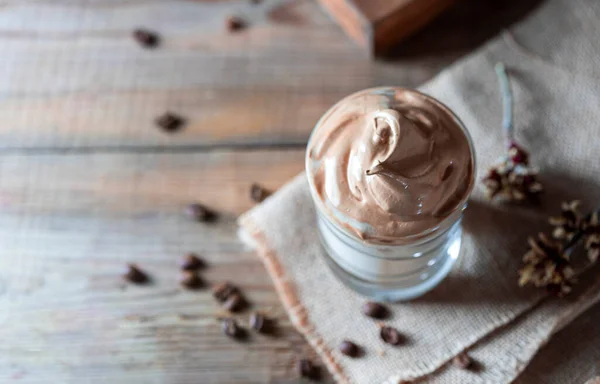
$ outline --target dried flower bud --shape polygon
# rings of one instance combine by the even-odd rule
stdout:
[[[508,151],[508,155],[513,164],[521,164],[527,166],[529,162],[529,154],[522,148],[518,145],[516,143],[512,142],[509,147]]]
[[[591,214],[587,219],[583,221],[582,225],[582,229],[585,237],[585,241],[584,245],[590,262],[595,263],[600,256],[600,215],[599,210]]]
[[[488,198],[492,199],[497,197],[509,201],[522,201],[534,199],[537,195],[543,191],[543,186],[537,179],[537,170],[527,166],[523,159],[527,159],[528,155],[521,149],[519,149],[518,156],[519,162],[515,162],[513,159],[516,155],[511,157],[510,153],[506,156],[502,157],[488,172],[486,176],[482,180],[485,187]],[[517,147],[511,147],[515,152]]]
[[[555,227],[552,234],[555,239],[562,239],[571,240],[574,236],[581,228],[582,222],[581,215],[579,212],[579,208],[580,202],[577,200],[569,202],[563,202],[561,206],[562,211],[560,216],[549,217],[549,223]]]
[[[540,233],[537,240],[531,236],[528,240],[530,249],[523,257],[524,266],[519,272],[520,277],[519,282],[520,286],[531,284],[537,287],[545,287],[549,292],[559,296],[563,296],[571,291],[571,287],[574,281],[574,271],[570,264],[568,255],[564,252],[562,244],[550,239],[544,234]]]

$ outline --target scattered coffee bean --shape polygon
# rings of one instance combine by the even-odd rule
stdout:
[[[162,129],[163,131],[172,133],[180,129],[184,125],[185,121],[182,117],[170,112],[165,112],[164,114],[158,117],[155,121],[156,125]]]
[[[226,19],[226,25],[227,29],[231,32],[238,31],[245,28],[247,25],[245,21],[239,17],[235,16],[231,16]]]
[[[223,304],[223,307],[227,310],[231,312],[235,312],[240,310],[244,308],[246,305],[246,303],[243,297],[238,293],[232,293],[226,300]]]
[[[389,311],[387,307],[382,304],[375,302],[366,302],[363,306],[362,311],[364,315],[377,319],[381,319],[385,318],[389,315]]]
[[[201,204],[197,203],[192,203],[194,204],[189,204],[186,208],[186,214],[191,218],[197,221],[202,222],[210,222],[215,220],[217,216],[215,212],[209,209],[205,206]]]
[[[231,296],[238,293],[238,289],[229,282],[225,282],[217,285],[213,287],[213,296],[220,302],[224,302]]]
[[[203,281],[199,275],[196,271],[184,270],[181,274],[179,280],[182,286],[189,289],[198,289],[204,285]]]
[[[270,192],[261,186],[255,183],[251,185],[250,194],[252,200],[257,203],[260,203],[270,195]]]
[[[155,48],[159,44],[160,40],[159,35],[154,32],[148,30],[142,29],[135,29],[133,32],[133,38],[137,41],[139,45],[145,48]]]
[[[360,347],[351,341],[345,340],[340,344],[339,348],[340,352],[345,355],[351,357],[358,357],[360,353]]]
[[[301,377],[313,380],[319,380],[321,375],[320,376],[320,371],[319,367],[314,365],[310,360],[306,359],[302,359],[298,361],[296,366],[298,373]]]
[[[192,253],[187,253],[183,258],[180,264],[180,268],[183,270],[191,271],[192,270],[197,270],[201,269],[205,267],[205,264],[203,260],[199,258],[196,254]]]
[[[396,329],[392,327],[388,326],[383,326],[380,331],[380,336],[383,341],[388,344],[393,345],[397,345],[401,344],[404,339],[403,335]]]
[[[232,338],[241,338],[243,334],[243,330],[239,327],[235,319],[230,318],[226,318],[222,320],[222,326],[224,334]]]
[[[141,270],[140,270],[136,264],[128,264],[123,274],[123,277],[130,282],[138,284],[142,284],[148,282],[149,280],[148,276]]]
[[[454,357],[452,361],[453,365],[461,369],[465,369],[465,370],[469,369],[473,366],[473,362],[469,355],[465,352],[461,352],[461,353]]]
[[[256,331],[260,333],[268,333],[272,331],[273,325],[273,321],[262,314],[257,312],[255,312],[250,315],[249,322],[250,326]]]

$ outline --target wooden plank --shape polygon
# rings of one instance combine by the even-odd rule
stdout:
[[[305,142],[315,122],[330,105],[349,93],[375,85],[397,85],[415,87],[430,78],[442,68],[487,39],[531,8],[538,0],[514,1],[512,6],[474,0],[466,1],[449,10],[432,25],[402,45],[394,59],[373,62],[348,40],[340,29],[310,0],[270,0],[257,6],[245,1],[207,1],[100,0],[81,2],[67,0],[5,1],[0,10],[0,149],[62,148],[208,146],[265,143],[272,144]],[[156,131],[152,120],[168,108],[189,118],[190,124],[179,135],[168,135]],[[163,38],[163,44],[156,50],[142,50],[131,38],[132,29],[140,26],[155,29]],[[224,30],[224,18],[234,14],[244,17],[251,25],[245,30],[232,34]]]
[[[294,363],[299,356],[312,355],[310,348],[292,328],[277,298],[266,272],[256,257],[236,239],[235,217],[253,205],[248,196],[248,187],[255,180],[271,188],[277,188],[303,168],[303,150],[288,151],[183,153],[175,154],[4,155],[0,167],[0,307],[3,341],[0,345],[0,381],[44,382],[129,383],[250,383],[289,382],[295,380]],[[239,344],[224,336],[215,317],[223,313],[208,291],[189,292],[179,288],[177,279],[179,257],[189,251],[199,252],[209,265],[202,275],[207,282],[231,280],[240,285],[255,309],[266,310],[280,321],[280,336],[272,337],[253,334],[250,341]],[[215,207],[222,215],[214,225],[192,222],[182,214],[182,207],[192,201],[201,201]],[[125,285],[119,275],[125,262],[136,262],[152,276],[153,284],[141,287]],[[240,320],[247,325],[247,313]]]
[[[118,2],[101,0],[92,2],[48,1],[9,2],[0,12],[0,148],[132,146],[228,145],[234,143],[272,143],[305,141],[316,120],[334,102],[353,91],[380,84],[417,85],[432,76],[442,64],[407,60],[403,63],[372,62],[358,51],[312,1],[302,0],[294,2],[272,1],[255,7],[244,1],[211,3],[180,1],[165,2],[143,1]],[[189,118],[190,123],[180,135],[168,135],[157,131],[153,125],[154,118],[169,108]],[[132,28],[143,25],[156,30],[163,36],[163,44],[156,50],[141,50],[130,37]],[[237,33],[227,33],[222,22],[229,14],[240,14],[250,22],[249,29]]]

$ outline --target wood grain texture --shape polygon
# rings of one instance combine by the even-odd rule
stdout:
[[[243,383],[264,383],[295,379],[294,364],[297,358],[312,353],[289,323],[264,270],[255,257],[237,241],[235,220],[238,214],[253,206],[248,194],[251,182],[257,181],[274,190],[302,169],[303,150],[257,152],[224,152],[201,154],[130,154],[5,156],[0,164],[0,247],[2,251],[0,274],[3,341],[0,347],[0,381],[6,382],[18,376],[22,382],[58,382]],[[280,336],[274,337],[253,334],[249,342],[237,343],[223,335],[216,317],[224,314],[207,289],[191,293],[180,288],[177,281],[179,258],[188,251],[198,252],[209,264],[202,275],[208,283],[230,280],[241,286],[254,308],[263,310],[279,320]],[[218,209],[221,218],[214,224],[193,223],[181,212],[189,201],[202,201]],[[152,285],[130,286],[119,277],[125,262],[136,262],[152,277]],[[247,312],[240,316],[242,323],[248,325]]]
[[[253,205],[248,196],[248,188],[254,180],[274,190],[303,169],[303,145],[316,120],[331,104],[351,92],[376,85],[416,86],[517,18],[538,0],[498,2],[464,1],[405,43],[386,61],[371,62],[311,0],[265,0],[258,6],[243,0],[177,1],[145,0],[0,0],[0,320],[3,332],[0,347],[0,382],[34,383],[299,383],[293,365],[298,356],[315,355],[290,325],[262,266],[237,240],[235,218]],[[202,275],[209,282],[236,280],[254,305],[281,320],[281,337],[253,336],[250,342],[238,345],[223,336],[215,319],[221,312],[207,291],[187,292],[176,283],[178,258],[187,251],[199,252],[210,266]],[[220,220],[211,226],[190,222],[180,211],[191,201],[204,202],[221,212]],[[119,276],[124,262],[137,261],[154,279],[149,287],[125,286]],[[154,128],[153,119],[168,109],[187,117],[188,125],[178,134],[167,135]],[[152,28],[163,37],[157,50],[142,50],[130,37],[135,27]],[[236,14],[249,22],[249,28],[234,34],[225,31],[224,18]]]
[[[109,0],[81,1],[4,1],[0,12],[0,149],[127,147],[225,146],[262,143],[303,143],[320,115],[334,102],[353,91],[379,85],[417,86],[433,76],[437,71],[492,35],[497,29],[473,24],[472,20],[484,20],[487,13],[505,22],[502,12],[489,5],[477,5],[478,14],[472,15],[473,4],[450,11],[422,33],[399,47],[400,56],[384,61],[370,61],[323,13],[317,3],[310,0],[266,0],[257,7],[244,0],[215,2],[134,0],[122,2]],[[178,136],[158,132],[153,123],[154,119],[167,109],[188,117],[189,124]],[[131,37],[131,30],[140,26],[156,30],[162,37],[162,46],[153,50],[140,49]],[[237,33],[225,31],[224,18],[234,14],[248,19],[249,27]]]

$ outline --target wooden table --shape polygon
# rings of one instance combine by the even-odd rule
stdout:
[[[253,205],[247,191],[253,181],[275,190],[303,169],[304,144],[314,123],[330,104],[353,91],[381,84],[416,86],[497,32],[500,27],[522,16],[536,1],[489,2],[465,1],[399,48],[391,58],[372,63],[311,0],[265,0],[257,6],[245,1],[75,0],[3,0],[0,9],[0,315],[2,326],[0,348],[0,382],[52,383],[297,383],[294,363],[298,357],[315,355],[290,325],[265,271],[251,251],[245,249],[237,239],[235,218]],[[249,343],[237,343],[224,336],[215,317],[222,313],[209,291],[185,291],[177,284],[178,259],[189,250],[199,253],[210,265],[202,274],[209,283],[231,280],[240,285],[255,307],[279,318],[280,337],[254,336]],[[214,224],[195,223],[182,214],[183,207],[197,200],[218,210],[221,218]],[[150,286],[125,285],[119,274],[126,262],[138,262],[154,279]],[[167,109],[187,117],[188,123],[180,133],[168,134],[157,129],[152,121]],[[160,33],[163,43],[155,50],[141,49],[130,37],[134,27],[147,27]],[[224,29],[224,18],[236,14],[249,21],[249,28],[232,34]]]

